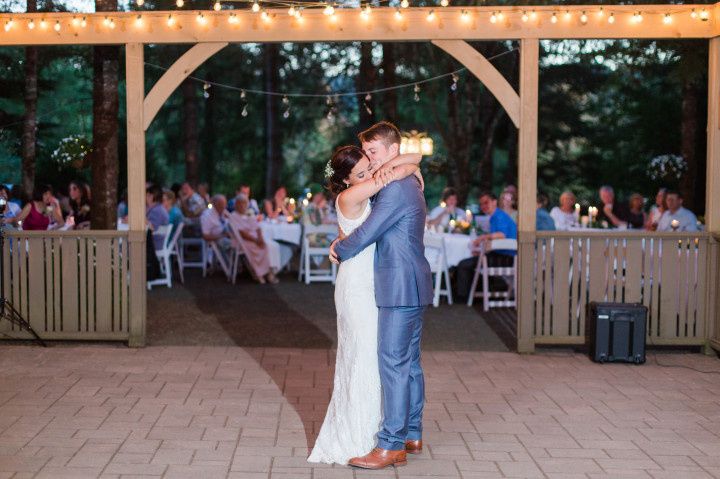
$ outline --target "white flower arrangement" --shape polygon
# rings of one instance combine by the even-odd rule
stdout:
[[[328,178],[332,177],[334,174],[334,170],[331,165],[331,161],[328,161],[325,167],[324,174],[325,172],[325,177]]]
[[[648,175],[652,180],[675,179],[679,180],[687,169],[687,164],[683,157],[679,155],[666,154],[657,156],[651,159],[648,168]]]
[[[88,154],[91,150],[90,142],[83,135],[72,135],[61,140],[57,148],[51,153],[51,159],[62,167],[83,168]]]

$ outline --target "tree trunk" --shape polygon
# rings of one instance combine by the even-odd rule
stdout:
[[[382,63],[383,73],[383,86],[388,87],[395,86],[397,81],[396,78],[396,64],[395,55],[396,45],[393,43],[383,43],[383,59]],[[399,121],[397,110],[398,100],[396,90],[390,90],[383,93],[384,119],[391,122],[396,123]]]
[[[360,60],[359,73],[356,79],[356,91],[365,91],[372,90],[375,82],[375,69],[372,62],[372,42],[360,42]],[[375,123],[374,103],[372,98],[367,99],[364,93],[358,96],[359,114],[359,121],[358,130],[365,130]]]
[[[684,159],[687,165],[687,169],[680,180],[679,189],[684,198],[683,202],[685,207],[691,210],[696,210],[696,195],[698,164],[697,153],[698,117],[699,83],[693,79],[686,79],[683,83],[682,89],[681,132],[681,155]]]
[[[183,108],[183,143],[185,159],[185,177],[195,188],[199,180],[198,138],[197,103],[196,86],[193,80],[187,79],[182,82]]]
[[[22,187],[26,195],[30,195],[34,186],[35,176],[37,113],[37,101],[38,97],[37,82],[37,77],[38,49],[34,46],[25,48],[25,63],[24,67],[25,79],[25,89],[24,94],[25,110],[23,119],[22,142]],[[27,0],[27,13],[37,12],[37,4],[36,0]]]
[[[493,162],[494,140],[496,131],[504,112],[499,106],[495,103],[493,112],[485,123],[483,131],[483,136],[482,151],[480,159],[480,164],[478,169],[480,174],[479,186],[481,191],[492,189],[494,167]]]
[[[117,217],[118,159],[118,136],[119,126],[118,122],[119,106],[118,80],[119,66],[119,46],[96,46],[93,50],[93,147],[91,158],[92,180],[92,206],[91,225],[93,229],[115,229]],[[96,0],[95,5],[96,11],[117,11],[117,0]]]
[[[280,186],[283,163],[281,147],[281,133],[278,127],[279,97],[273,95],[265,95],[265,126],[266,148],[266,175],[265,188],[267,197],[271,197],[276,189]],[[264,65],[264,82],[266,91],[278,91],[279,79],[279,50],[277,44],[265,44]]]

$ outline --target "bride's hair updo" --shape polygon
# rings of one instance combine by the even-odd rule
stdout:
[[[355,146],[344,146],[336,149],[327,165],[328,188],[333,194],[337,195],[348,187],[345,182],[349,176],[352,170],[357,164],[361,160],[366,157],[365,153],[359,148]]]

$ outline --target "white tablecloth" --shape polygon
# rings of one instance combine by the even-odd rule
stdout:
[[[448,267],[452,267],[457,266],[459,262],[466,258],[471,257],[472,253],[470,249],[471,244],[471,240],[470,236],[461,234],[441,233],[425,233],[428,234],[439,235],[443,237],[446,253],[446,259]],[[435,259],[435,251],[426,248],[425,254],[428,261],[432,263]]]
[[[259,223],[265,240],[269,247],[270,265],[273,269],[280,270],[286,266],[292,258],[295,251],[291,245],[300,245],[302,230],[301,225],[297,224],[279,223],[265,222]]]

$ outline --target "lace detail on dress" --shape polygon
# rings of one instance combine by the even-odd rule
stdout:
[[[378,314],[374,294],[374,261],[375,245],[373,244],[354,257],[340,263],[335,288],[335,300],[337,315],[338,345],[332,397],[320,432],[308,461],[316,462],[346,464],[350,458],[367,454],[376,445],[376,435],[380,428],[381,418],[381,396],[377,352],[377,328]],[[360,218],[354,220],[344,217],[336,203],[338,223],[347,236],[367,219],[371,211],[369,202]]]

